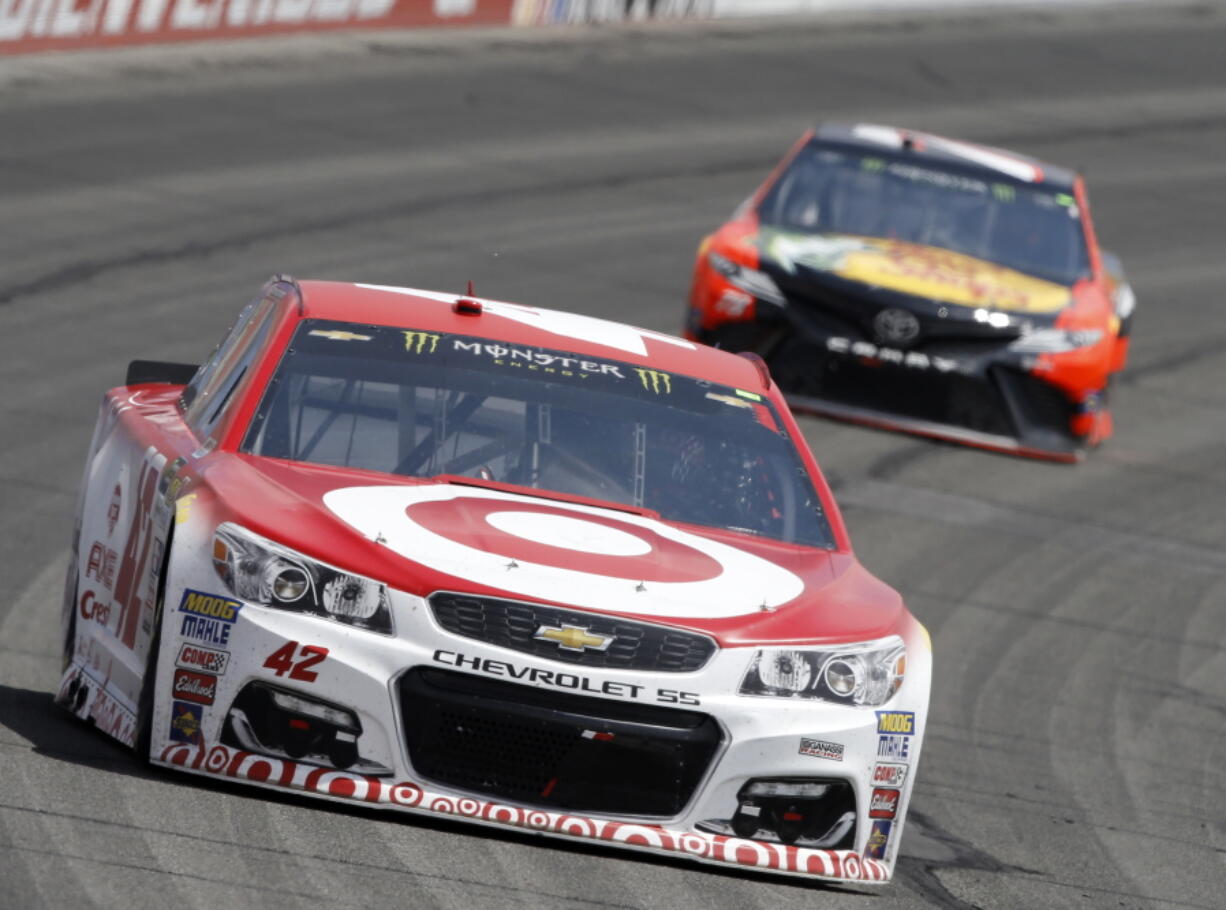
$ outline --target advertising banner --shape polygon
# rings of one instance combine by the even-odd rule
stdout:
[[[0,0],[0,55],[38,51],[240,37],[299,31],[347,28],[394,28],[509,24],[514,0]]]
[[[650,20],[707,18],[711,16],[716,0],[516,0],[512,18],[513,24],[531,26],[540,25],[646,21]]]

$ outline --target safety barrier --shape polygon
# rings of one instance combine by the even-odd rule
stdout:
[[[947,6],[977,6],[1017,4],[1018,0],[0,0],[0,55],[42,51],[243,37],[292,32],[349,29],[389,29],[484,25],[547,26],[825,12],[840,9],[863,10]],[[1105,0],[1027,0],[1032,4],[1093,3]]]

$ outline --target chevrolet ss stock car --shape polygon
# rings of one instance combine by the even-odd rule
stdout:
[[[65,664],[56,702],[160,766],[306,794],[784,874],[881,884],[891,878],[923,741],[931,675],[931,641],[896,593],[859,566],[828,487],[762,361],[617,323],[457,294],[276,278],[263,288],[202,367],[134,360],[125,385],[106,392],[86,465],[64,604]]]
[[[883,126],[826,124],[808,132],[754,195],[698,249],[686,327],[687,336],[725,349],[759,352],[794,407],[836,417],[1033,457],[1075,462],[1113,432],[1106,396],[1111,377],[1124,367],[1135,300],[1117,257],[1098,248],[1082,176],[1010,152]]]

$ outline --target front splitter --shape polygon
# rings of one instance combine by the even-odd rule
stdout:
[[[864,857],[854,851],[809,849],[693,831],[681,831],[639,822],[626,822],[530,808],[434,791],[412,781],[390,781],[242,751],[219,745],[169,743],[151,757],[153,764],[326,799],[417,813],[534,834],[672,856],[699,862],[783,875],[862,884],[884,884],[890,880],[893,868],[883,861]]]

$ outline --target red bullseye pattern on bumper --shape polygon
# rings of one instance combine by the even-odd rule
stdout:
[[[768,870],[778,873],[865,883],[885,883],[891,876],[886,864],[851,851],[811,850],[699,832],[679,832],[657,826],[619,822],[550,811],[536,810],[471,798],[435,793],[411,781],[392,782],[235,750],[218,744],[211,747],[169,744],[158,755],[157,762],[194,772],[244,780],[257,784],[410,811],[455,816],[477,822],[567,838],[590,840],[629,848],[682,856],[699,861]]]

